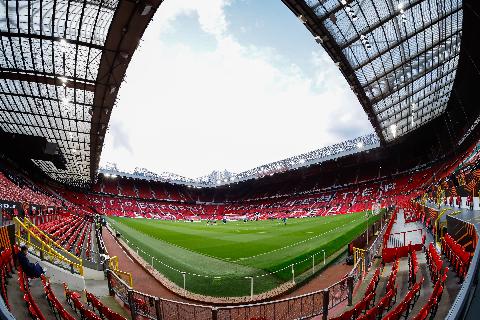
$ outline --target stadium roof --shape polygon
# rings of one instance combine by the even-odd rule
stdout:
[[[211,187],[222,186],[272,175],[295,169],[301,168],[361,152],[371,150],[380,146],[379,138],[374,134],[370,134],[331,145],[306,153],[263,165],[238,173],[234,173],[227,171],[215,171],[208,175],[194,179],[167,172],[157,174],[143,168],[136,168],[132,173],[120,171],[113,163],[99,169],[99,172],[105,176],[114,178],[118,176],[139,179],[182,184],[195,187]]]
[[[18,0],[0,1],[0,126],[4,132],[43,137],[58,146],[57,151],[66,159],[66,170],[59,169],[52,162],[32,159],[42,170],[56,180],[77,185],[87,184],[96,172],[111,111],[130,59],[147,25],[161,1],[101,0],[80,1],[76,0]]]
[[[462,0],[439,1],[435,0],[305,0],[282,0],[307,27],[336,63],[358,97],[379,137],[388,142],[421,126],[444,112],[448,103],[458,63],[463,18]]]
[[[65,169],[58,168],[50,161],[32,159],[37,166],[55,180],[76,185],[85,185],[95,177],[111,112],[127,67],[145,29],[162,0],[29,0],[0,1],[0,131],[46,138],[48,142],[55,143],[66,162]],[[389,142],[418,128],[443,113],[448,103],[458,65],[463,16],[462,0],[361,0],[357,1],[337,0],[282,0],[300,19],[329,54],[349,83],[363,106],[381,142]]]

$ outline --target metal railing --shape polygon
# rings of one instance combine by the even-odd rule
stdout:
[[[159,299],[160,313],[157,319],[170,320],[181,320],[185,319],[198,320],[213,320],[217,319],[217,313],[216,309],[211,307],[193,304],[174,301],[163,299]]]
[[[14,219],[16,240],[18,245],[26,244],[31,248],[33,253],[43,260],[46,260],[64,269],[70,270],[73,273],[83,275],[83,263],[81,259],[73,255],[61,247],[59,248],[57,244],[47,236],[40,236],[31,230],[34,229],[26,225],[19,219],[16,216]]]
[[[329,293],[329,300],[328,309],[331,309],[348,299],[350,299],[349,304],[350,306],[353,293],[353,277],[347,276],[341,280],[331,286],[327,289]]]
[[[368,248],[366,256],[366,264],[367,270],[371,266],[373,262],[375,257],[378,256],[383,243],[383,239],[388,225],[388,221],[383,221],[383,226],[377,237],[369,248]]]
[[[122,302],[128,306],[130,305],[129,301],[130,301],[128,297],[129,296],[128,292],[133,289],[132,288],[128,286],[128,284],[120,278],[113,272],[111,270],[107,270],[107,279],[109,291],[110,295],[115,296],[117,296]]]
[[[324,310],[329,306],[328,301],[328,290],[322,290],[294,297],[268,302],[237,306],[221,307],[217,309],[217,320],[236,320],[258,318],[273,319],[271,320],[282,319],[305,319],[328,313],[328,310]]]
[[[32,233],[37,235],[37,237],[41,238],[46,244],[56,251],[64,256],[68,259],[80,265],[82,264],[82,259],[78,257],[72,253],[67,250],[58,243],[52,239],[49,235],[40,229],[30,220],[26,217],[24,217],[23,223],[25,227],[29,229]]]
[[[364,265],[360,258],[355,264],[353,268],[349,273],[349,277],[350,275],[353,279],[355,285],[363,276],[363,271],[362,269]]]
[[[156,297],[134,290],[112,270],[108,269],[107,276],[110,295],[116,296],[129,307],[134,320],[138,316],[148,319],[157,320],[181,320],[185,319],[200,320],[241,320],[262,317],[273,320],[308,319],[317,316],[327,319],[329,310],[346,301],[351,306],[356,275],[349,273],[341,280],[325,289],[294,297],[265,302],[221,307],[216,307],[169,300]],[[356,276],[361,278],[361,273]]]
[[[126,272],[119,269],[118,256],[114,256],[109,258],[109,269],[116,273],[116,275],[124,281],[129,284],[129,286],[133,288],[133,280],[132,275],[130,272]]]

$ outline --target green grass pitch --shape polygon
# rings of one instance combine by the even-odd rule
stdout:
[[[254,294],[270,290],[287,281],[292,281],[292,263],[297,282],[311,273],[313,261],[312,257],[315,253],[315,264],[320,268],[323,264],[323,250],[325,250],[327,258],[344,249],[346,245],[366,229],[366,217],[364,212],[352,214],[298,219],[289,219],[286,226],[278,220],[217,223],[211,227],[204,222],[169,221],[123,218],[116,217],[107,219],[111,226],[121,233],[123,239],[127,239],[130,247],[137,251],[150,264],[154,256],[153,266],[177,285],[183,287],[183,276],[181,272],[185,272],[186,289],[192,292],[212,296],[244,296],[250,294],[250,280],[244,277],[254,277]],[[376,221],[380,216],[371,216],[370,223]]]

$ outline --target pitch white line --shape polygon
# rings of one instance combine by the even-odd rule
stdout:
[[[362,218],[358,218],[354,220],[353,220],[335,228],[318,235],[311,237],[295,243],[279,248],[266,252],[251,256],[246,257],[242,257],[235,260],[232,262],[236,262],[254,258],[272,253],[285,249],[290,248],[299,244],[301,244],[313,239],[320,237],[337,230]]]

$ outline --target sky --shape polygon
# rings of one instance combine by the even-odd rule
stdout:
[[[215,170],[226,170],[237,173],[259,166],[373,132],[372,126],[357,99],[334,63],[301,22],[280,0],[166,0],[161,5],[147,29],[127,70],[126,78],[119,91],[117,105],[114,107],[106,137],[100,164],[115,163],[120,170],[133,171],[135,167],[143,167],[156,173],[171,172],[190,178],[203,176]]]

